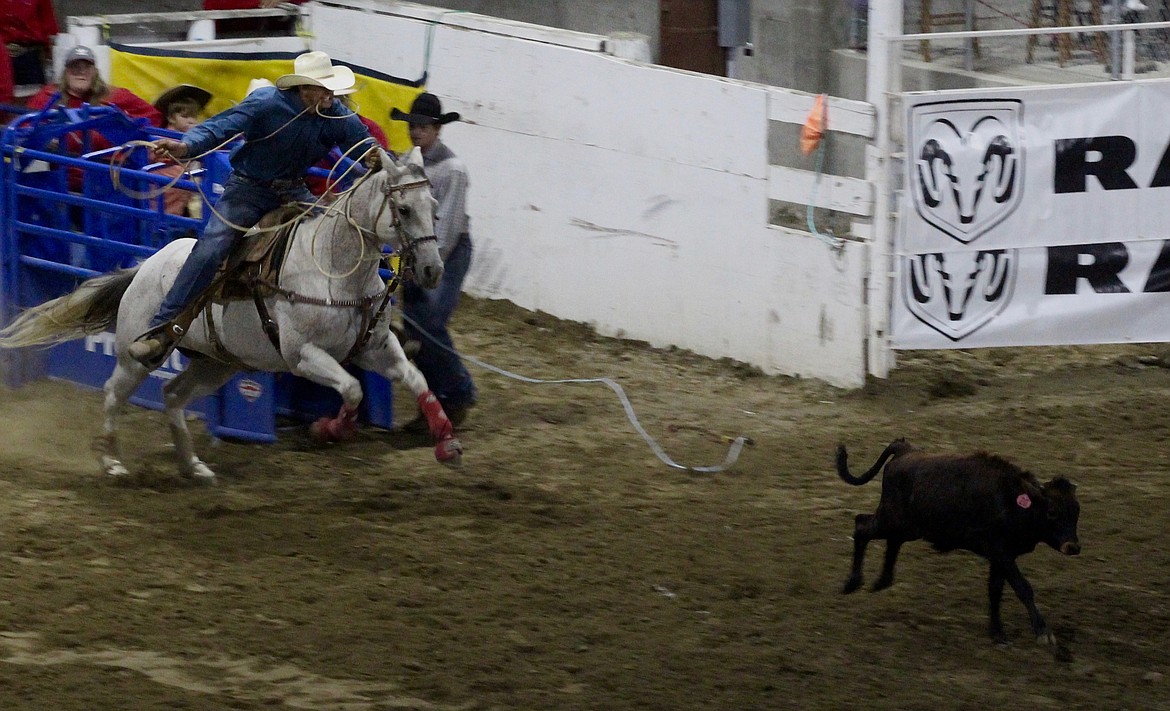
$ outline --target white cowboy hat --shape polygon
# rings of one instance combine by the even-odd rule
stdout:
[[[246,89],[245,96],[249,95],[254,91],[260,88],[274,86],[272,82],[265,78],[253,78],[249,83]]]
[[[334,92],[344,92],[355,85],[355,76],[347,66],[333,65],[328,55],[319,51],[312,51],[300,55],[294,60],[294,72],[277,78],[276,85],[280,90],[303,85],[319,86]]]

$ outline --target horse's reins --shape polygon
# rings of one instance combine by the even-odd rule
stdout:
[[[376,226],[386,209],[387,205],[391,205],[392,228],[398,231],[404,243],[400,265],[403,272],[413,272],[416,259],[416,250],[420,244],[430,241],[437,241],[437,235],[433,234],[414,238],[405,233],[399,211],[393,200],[394,193],[417,188],[428,188],[431,184],[428,178],[424,177],[420,180],[394,185],[388,184],[382,188],[382,193],[386,196],[372,222]],[[350,224],[363,236],[363,245],[365,234],[368,230],[355,222],[347,214]]]

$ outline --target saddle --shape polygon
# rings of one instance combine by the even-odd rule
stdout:
[[[200,313],[205,312],[210,323],[212,312],[206,309],[212,303],[224,304],[228,302],[252,299],[256,303],[266,334],[279,350],[279,334],[263,303],[264,297],[273,291],[270,284],[275,284],[288,249],[293,231],[300,221],[294,219],[303,212],[295,203],[279,207],[268,213],[257,223],[256,228],[269,228],[285,222],[290,223],[278,230],[261,229],[249,232],[232,250],[207,289],[197,296],[170,322],[156,329],[167,333],[170,339],[177,340],[174,334],[181,336]],[[226,357],[226,353],[217,342],[214,347]],[[214,340],[214,326],[208,330]],[[191,357],[196,357],[195,353],[187,353]]]
[[[363,322],[358,337],[342,362],[347,362],[368,343],[397,284],[396,278],[378,295],[351,300],[333,301],[300,296],[282,289],[276,283],[291,242],[292,231],[302,222],[297,217],[304,213],[296,204],[280,207],[265,215],[256,226],[262,228],[288,223],[279,230],[269,231],[261,229],[248,234],[235,246],[209,287],[192,301],[173,321],[160,328],[181,336],[200,313],[204,314],[208,323],[208,336],[219,360],[247,367],[228,352],[217,340],[212,311],[206,307],[212,303],[225,304],[232,301],[249,300],[254,302],[263,330],[278,352],[281,347],[279,330],[265,303],[265,298],[274,294],[280,294],[291,300],[322,305],[361,308]]]
[[[253,299],[258,290],[267,290],[263,283],[275,283],[286,255],[292,233],[299,221],[292,221],[303,212],[296,204],[282,206],[266,214],[256,226],[260,230],[247,234],[235,247],[218,271],[206,297],[207,301],[222,304],[231,301]],[[269,229],[283,223],[289,223],[278,230]]]

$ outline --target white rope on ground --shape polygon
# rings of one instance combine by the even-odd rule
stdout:
[[[582,378],[545,380],[520,375],[492,365],[469,355],[456,353],[419,326],[413,319],[402,312],[403,319],[432,343],[484,369],[512,379],[531,384],[570,384],[601,383],[613,390],[618,397],[630,423],[658,458],[669,467],[699,473],[719,473],[727,470],[735,464],[743,448],[751,440],[741,434],[732,440],[727,454],[721,464],[709,466],[689,466],[677,463],[667,454],[652,436],[648,434],[639,421],[633,407],[620,384],[610,378]]]

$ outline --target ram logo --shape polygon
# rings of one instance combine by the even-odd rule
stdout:
[[[1018,266],[1016,249],[979,249],[970,245],[1002,223],[1021,202],[1025,156],[1021,147],[1022,102],[1015,100],[937,102],[912,108],[907,147],[913,157],[907,180],[918,216],[937,231],[927,239],[937,246],[929,252],[904,256],[902,267],[903,299],[914,316],[953,341],[958,341],[989,322],[1006,307],[1014,287]]]
[[[916,129],[913,146],[914,166],[911,180],[916,209],[923,219],[950,237],[966,245],[1004,220],[1020,203],[1023,162],[1019,144],[1020,102],[960,102],[943,111],[939,104],[928,105],[930,110],[915,118]]]
[[[905,258],[904,277],[906,303],[917,318],[953,341],[957,341],[986,324],[1000,312],[1009,300],[1014,284],[1017,260],[1013,250],[985,250],[913,255]]]

